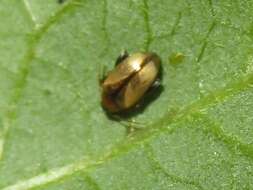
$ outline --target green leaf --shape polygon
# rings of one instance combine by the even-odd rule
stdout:
[[[35,1],[31,0],[1,0],[0,5],[0,132],[0,189],[7,190],[96,189],[181,189],[203,190],[216,189],[253,189],[253,23],[253,5],[252,1],[174,0],[91,0],[70,0],[60,3],[56,0]],[[129,134],[127,128],[120,122],[110,120],[103,111],[100,105],[100,91],[98,81],[101,65],[111,69],[117,56],[125,49],[130,52],[145,51],[152,51],[161,56],[164,72],[163,80],[164,92],[142,112],[132,118],[144,127]]]

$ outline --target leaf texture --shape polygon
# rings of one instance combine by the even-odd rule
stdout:
[[[62,4],[55,0],[34,1],[30,0],[1,0],[0,5],[0,125],[0,190],[22,190],[29,189],[40,190],[71,189],[75,190],[89,189],[93,190],[108,189],[165,189],[196,190],[225,189],[253,189],[253,38],[253,1],[176,0],[127,0],[123,1],[111,0],[65,0]],[[152,51],[161,56],[164,71],[162,83],[165,91],[141,113],[135,115],[133,119],[142,125],[141,129],[129,133],[122,123],[111,120],[104,113],[100,105],[100,92],[98,80],[101,67],[112,68],[117,57],[124,48],[130,52],[145,51]]]

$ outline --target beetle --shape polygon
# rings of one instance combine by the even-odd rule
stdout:
[[[119,113],[130,109],[137,105],[138,103],[143,97],[148,90],[155,84],[158,79],[158,73],[159,75],[161,61],[158,55],[154,53],[150,52],[140,53],[135,53],[129,56],[126,52],[117,59],[115,68],[111,71],[107,75],[103,81],[102,79],[101,86],[102,91],[101,94],[101,103],[103,108],[107,111],[111,113]]]

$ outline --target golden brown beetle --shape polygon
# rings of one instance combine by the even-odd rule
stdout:
[[[160,66],[160,58],[154,53],[136,53],[129,56],[125,54],[117,60],[117,64],[114,70],[113,69],[101,83],[102,91],[102,106],[108,111],[112,113],[120,112],[128,109],[132,107],[138,103],[138,102],[152,85],[155,82],[159,72]]]

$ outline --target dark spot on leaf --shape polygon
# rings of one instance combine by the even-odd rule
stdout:
[[[46,89],[46,90],[43,91],[43,94],[46,96],[50,96],[52,94],[51,90]]]

